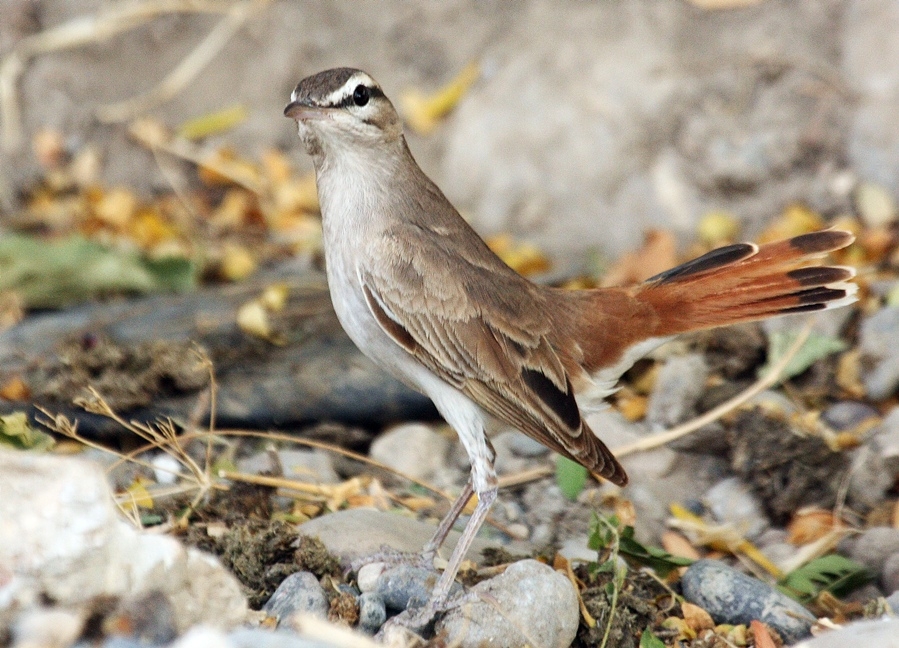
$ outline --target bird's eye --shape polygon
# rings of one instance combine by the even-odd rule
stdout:
[[[368,88],[364,85],[359,84],[354,90],[353,95],[353,100],[356,106],[365,106],[368,102],[370,98],[370,93]]]

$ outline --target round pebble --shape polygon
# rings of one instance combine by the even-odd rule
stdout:
[[[575,638],[579,621],[579,611],[577,597],[573,586],[568,579],[548,566],[533,560],[523,560],[510,565],[503,574],[475,585],[470,592],[478,595],[473,601],[451,609],[436,625],[435,631],[446,638],[447,645],[471,648],[486,646],[493,648],[516,648],[526,645],[549,647],[568,648]]]
[[[386,606],[384,600],[380,595],[371,592],[367,592],[360,595],[359,600],[359,626],[361,630],[373,634],[379,630],[386,620]]]
[[[899,529],[888,527],[873,527],[864,531],[852,547],[850,558],[864,565],[875,574],[881,574],[888,559],[894,554],[899,553]]]
[[[262,608],[269,615],[284,620],[298,612],[306,612],[311,613],[322,618],[326,618],[329,608],[328,600],[324,591],[315,575],[309,572],[297,572],[285,578]]]
[[[376,584],[375,591],[383,600],[388,609],[401,611],[409,607],[416,607],[423,606],[428,600],[439,578],[439,573],[419,567],[407,565],[396,565],[384,570],[378,577]],[[460,592],[462,588],[458,583],[454,583],[450,595]]]
[[[737,624],[748,624],[753,620],[761,620],[776,630],[786,642],[792,643],[808,636],[815,617],[799,603],[762,581],[746,575],[716,560],[699,560],[689,567],[681,579],[682,592],[686,600],[699,606],[708,611],[716,623]]]

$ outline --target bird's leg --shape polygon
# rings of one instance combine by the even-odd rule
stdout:
[[[421,553],[401,552],[385,547],[377,553],[359,558],[351,562],[348,571],[358,572],[363,566],[374,563],[405,564],[423,567],[427,569],[434,569],[434,559],[474,491],[469,478],[462,491],[440,523],[431,539],[424,546]]]
[[[445,541],[450,531],[474,492],[470,477],[459,496],[454,502],[447,514],[442,519],[432,538],[427,542],[422,551],[423,557],[429,557],[433,558]]]

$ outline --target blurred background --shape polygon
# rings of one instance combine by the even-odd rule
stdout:
[[[865,210],[874,219],[891,210],[899,176],[899,4],[890,0],[706,0],[595,2],[534,0],[527,2],[303,2],[291,0],[1,0],[3,144],[0,156],[0,228],[65,227],[67,216],[46,176],[81,156],[73,177],[60,179],[67,193],[86,184],[104,192],[125,187],[136,210],[147,198],[204,185],[196,164],[218,154],[271,182],[272,151],[282,151],[298,177],[312,169],[282,111],[295,84],[305,76],[331,66],[359,66],[375,76],[409,121],[417,99],[432,99],[455,81],[459,92],[432,111],[447,116],[410,132],[410,145],[421,164],[483,235],[507,234],[536,245],[562,267],[593,249],[613,258],[639,244],[648,228],[674,231],[681,243],[694,241],[702,217],[717,211],[738,222],[743,237],[754,237],[790,204],[802,204],[826,219]],[[309,232],[289,214],[303,199],[293,195],[273,211],[252,205],[242,214],[234,202],[220,219],[250,220],[295,243]],[[185,223],[166,211],[135,243],[146,250],[179,251]],[[90,225],[81,213],[80,229],[105,229],[109,238],[121,237],[135,216],[113,204]],[[147,117],[153,122],[140,137],[133,130]],[[214,213],[227,192],[207,198]],[[859,192],[873,199],[873,207],[858,204]]]

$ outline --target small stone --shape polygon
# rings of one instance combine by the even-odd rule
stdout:
[[[883,586],[883,590],[887,592],[892,592],[899,591],[899,553],[891,555],[885,562],[883,568],[881,576],[881,582]]]
[[[357,585],[361,593],[374,592],[377,587],[377,580],[384,571],[388,568],[388,564],[383,562],[372,562],[364,565],[358,570],[356,578]]]
[[[222,631],[205,626],[195,626],[189,630],[175,642],[171,644],[170,648],[237,648],[238,644],[230,640]]]
[[[899,553],[899,529],[888,527],[873,527],[863,531],[852,548],[852,552],[849,557],[854,560],[864,565],[874,574],[878,575],[882,573],[888,558],[894,554]]]
[[[708,367],[703,356],[699,354],[689,354],[669,357],[660,371],[648,403],[646,418],[650,425],[661,428],[667,428],[682,422],[694,414],[696,404],[703,393],[708,372]]]
[[[894,407],[881,422],[873,432],[869,440],[876,452],[883,460],[885,468],[892,479],[899,473],[899,407]]]
[[[559,554],[568,560],[573,562],[575,561],[588,563],[597,561],[597,551],[590,549],[588,545],[589,539],[587,536],[583,535],[565,539],[558,551]]]
[[[384,464],[399,472],[418,479],[428,479],[444,464],[450,441],[426,425],[418,423],[410,423],[395,427],[384,432],[372,443],[369,454],[371,458]]]
[[[309,572],[297,572],[284,579],[262,609],[266,613],[282,621],[292,616],[298,612],[310,613],[321,618],[327,618],[329,606],[326,594],[315,575]]]
[[[713,560],[700,560],[689,567],[681,579],[682,592],[686,600],[706,609],[718,624],[748,624],[753,620],[760,620],[775,629],[788,644],[808,636],[815,617],[799,603],[765,583],[742,573],[721,562]]]
[[[573,586],[567,578],[546,565],[533,560],[523,560],[510,565],[503,574],[475,585],[470,591],[480,595],[471,602],[450,610],[436,625],[436,632],[446,637],[447,644],[468,648],[487,646],[494,648],[515,648],[525,645],[565,648],[570,646],[576,635],[579,619],[578,600]]]
[[[838,629],[826,632],[815,638],[796,644],[793,648],[899,648],[899,619],[893,618],[879,619],[855,622]]]
[[[269,451],[257,453],[237,461],[239,471],[255,474],[276,470],[283,470],[283,477],[322,484],[332,484],[340,482],[340,478],[334,469],[332,455],[322,450],[302,450],[285,448],[276,451],[274,458]]]
[[[853,450],[850,454],[852,461],[849,471],[849,481],[847,493],[848,500],[853,507],[861,511],[867,511],[884,501],[885,494],[892,486],[895,480],[895,473],[887,468],[886,460],[874,439],[869,438],[865,444]]]
[[[427,603],[440,575],[436,572],[419,567],[407,565],[396,565],[387,569],[379,575],[374,592],[382,598],[387,608],[394,610],[401,611],[409,607],[420,607]],[[450,592],[450,596],[462,591],[462,587],[458,583],[454,583]]]
[[[376,593],[366,592],[359,596],[359,626],[361,630],[373,634],[379,630],[386,620],[386,606],[383,598]]]
[[[85,621],[84,616],[75,611],[59,608],[34,607],[19,614],[11,626],[11,632],[14,646],[67,646],[72,645],[82,632]]]
[[[872,315],[863,319],[859,331],[859,348],[861,360],[873,368],[863,373],[863,381],[868,397],[876,401],[885,400],[899,389],[899,345],[895,344],[899,333],[899,306],[889,306],[879,310]]]
[[[736,477],[730,477],[717,483],[705,493],[703,500],[710,512],[721,522],[731,524],[740,533],[751,539],[758,537],[769,524],[762,505],[756,496],[742,480]]]
[[[886,600],[895,615],[899,616],[899,590],[896,590],[886,598]]]
[[[549,450],[545,445],[514,429],[509,441],[509,446],[512,452],[517,455],[524,458],[532,458],[541,457],[547,455]]]
[[[822,421],[836,431],[850,430],[857,427],[867,420],[879,418],[880,414],[877,410],[868,404],[856,401],[840,401],[825,409],[821,417]]]

